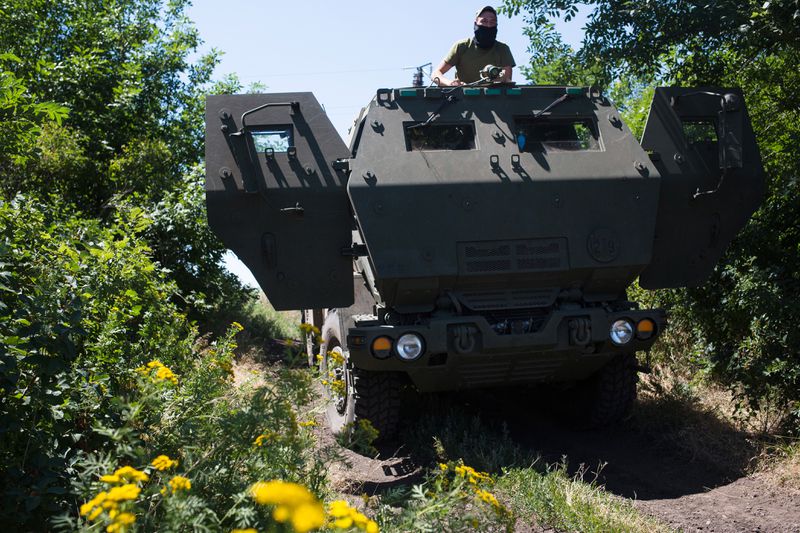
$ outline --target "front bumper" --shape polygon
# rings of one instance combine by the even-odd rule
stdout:
[[[483,316],[467,316],[435,318],[424,324],[396,326],[364,324],[358,323],[348,331],[347,344],[351,362],[364,370],[406,372],[419,389],[425,391],[453,390],[507,384],[576,380],[588,377],[617,354],[649,349],[666,325],[665,313],[660,309],[611,312],[601,308],[571,310],[555,310],[535,332],[519,334],[497,334]],[[382,336],[395,340],[405,333],[415,333],[425,340],[425,352],[415,361],[404,361],[394,354],[386,358],[378,358],[371,352],[372,340]],[[645,339],[634,337],[627,345],[617,346],[609,339],[609,330],[614,321],[625,318],[635,324],[644,319],[653,320],[656,329]]]

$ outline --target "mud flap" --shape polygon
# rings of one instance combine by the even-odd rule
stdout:
[[[662,177],[653,251],[651,263],[640,275],[640,286],[649,289],[699,285],[709,276],[724,251],[761,203],[764,192],[764,174],[754,135],[740,89],[718,88],[656,88],[641,144],[649,154]]]
[[[206,105],[206,196],[209,225],[215,233],[249,268],[274,307],[279,310],[292,309],[348,307],[353,301],[352,257],[342,253],[350,248],[353,219],[345,187],[348,175],[332,164],[335,160],[349,157],[348,150],[312,93],[283,93],[285,94],[209,96]]]

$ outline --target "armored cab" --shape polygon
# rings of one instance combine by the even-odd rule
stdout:
[[[585,413],[592,423],[605,424],[623,415],[635,396],[636,352],[649,349],[666,325],[662,309],[640,309],[626,298],[626,289],[637,277],[646,289],[697,285],[706,279],[729,243],[757,207],[763,194],[763,170],[740,90],[717,88],[657,88],[641,142],[635,139],[608,98],[591,88],[540,86],[487,85],[452,88],[380,89],[352,126],[349,148],[341,141],[312,93],[210,96],[207,103],[207,207],[211,229],[247,264],[276,309],[306,309],[306,319],[322,329],[321,365],[336,383],[329,412],[335,430],[359,418],[368,418],[386,435],[393,433],[397,418],[397,389],[408,380],[420,391],[436,391],[549,381],[577,383],[588,393]]]

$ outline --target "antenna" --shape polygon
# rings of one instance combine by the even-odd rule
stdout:
[[[423,87],[423,76],[424,70],[427,66],[428,74],[427,74],[429,78],[431,73],[432,67],[432,63],[429,62],[423,65],[418,66],[414,67],[406,67],[402,70],[408,70],[415,69],[412,79],[412,87]]]

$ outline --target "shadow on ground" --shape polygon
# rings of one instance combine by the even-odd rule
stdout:
[[[630,417],[616,426],[600,430],[579,429],[569,411],[569,392],[539,387],[526,389],[475,391],[422,397],[408,403],[399,440],[381,446],[383,457],[391,454],[407,468],[442,461],[463,459],[465,463],[481,470],[499,473],[505,467],[536,465],[543,469],[549,464],[566,462],[569,472],[604,486],[608,491],[624,497],[642,500],[668,499],[705,492],[745,476],[751,451],[746,435],[727,425],[714,415],[686,402],[667,399],[639,401]],[[380,491],[380,483],[372,489]]]

